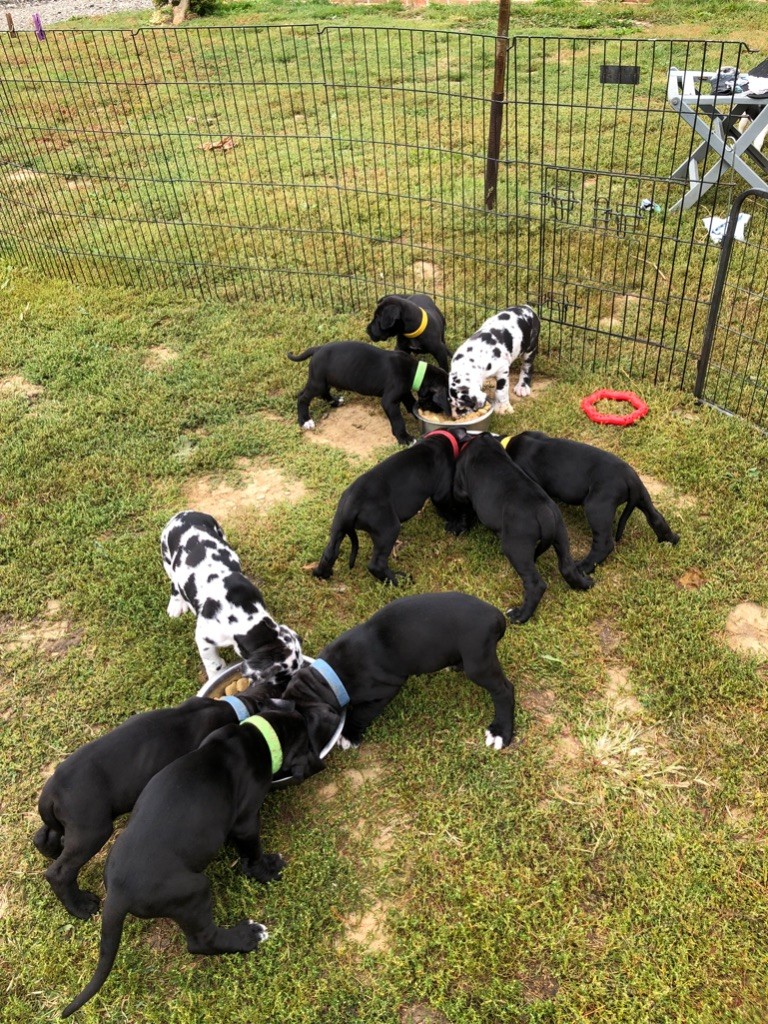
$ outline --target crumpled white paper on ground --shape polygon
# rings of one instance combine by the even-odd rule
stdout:
[[[728,221],[728,217],[719,217],[713,216],[703,218],[703,223],[709,234],[712,241],[716,244],[721,243],[724,237],[726,228]],[[733,238],[744,243],[745,240],[744,231],[752,215],[741,212],[738,216]]]

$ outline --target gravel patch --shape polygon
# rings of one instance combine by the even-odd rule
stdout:
[[[153,11],[153,0],[109,0],[109,4],[101,0],[0,0],[0,12],[10,12],[13,16],[14,27],[19,31],[32,30],[32,14],[40,13],[43,29],[50,28],[56,23],[75,17],[90,17],[123,11],[138,10]],[[0,16],[0,29],[7,30],[5,18]]]

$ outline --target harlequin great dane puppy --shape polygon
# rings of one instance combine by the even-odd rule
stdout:
[[[614,550],[613,523],[617,507],[626,504],[616,528],[615,542],[621,540],[627,521],[635,508],[639,508],[659,541],[676,545],[680,540],[654,505],[648,492],[637,473],[629,464],[614,454],[584,443],[549,436],[539,431],[526,431],[515,436],[501,439],[501,443],[510,458],[542,487],[552,499],[566,504],[583,506],[593,537],[591,550],[576,566],[581,572],[590,573]]]
[[[509,381],[511,365],[518,356],[522,356],[522,368],[513,393],[524,398],[531,393],[532,368],[537,349],[541,322],[530,306],[518,306],[504,310],[487,319],[476,332],[457,349],[452,358],[449,376],[449,393],[452,414],[456,417],[481,409],[488,399],[482,387],[487,378],[495,377],[494,412],[507,413],[511,408],[509,398]]]
[[[380,299],[366,331],[372,341],[377,342],[396,336],[396,349],[411,354],[430,354],[435,358],[439,366],[448,371],[450,367],[450,353],[445,343],[445,317],[429,295],[421,292],[408,295],[391,294]]]
[[[282,695],[310,708],[313,703],[348,709],[340,743],[341,748],[358,745],[367,727],[385,708],[411,675],[430,674],[449,667],[461,668],[472,681],[487,690],[493,699],[494,717],[485,734],[486,745],[499,749],[511,743],[514,734],[515,689],[505,674],[497,656],[497,644],[506,631],[505,615],[489,603],[461,592],[419,594],[394,600],[361,624],[347,631],[323,648],[315,661],[299,670],[286,687]]]
[[[221,526],[213,517],[205,513],[189,510],[178,513],[166,524],[161,537],[161,551],[164,568],[171,582],[171,596],[167,610],[168,616],[177,617],[191,610],[197,617],[195,640],[209,680],[227,666],[219,653],[220,647],[232,647],[245,662],[243,675],[253,683],[271,679],[287,681],[302,662],[301,640],[289,626],[276,623],[266,610],[259,588],[242,572],[239,558],[228,544]]]
[[[34,844],[42,854],[52,859],[45,875],[55,894],[72,915],[85,919],[98,911],[99,901],[96,894],[78,888],[78,872],[103,846],[111,835],[115,818],[130,811],[149,780],[169,763],[199,746],[206,737],[221,726],[241,720],[258,711],[258,702],[245,691],[236,697],[225,697],[220,700],[194,697],[175,707],[158,709],[134,715],[111,731],[83,745],[63,761],[43,786],[37,809],[44,823],[34,836]]]
[[[263,882],[279,878],[285,863],[279,855],[263,853],[260,832],[260,810],[275,774],[281,769],[300,780],[324,767],[318,755],[338,724],[338,711],[323,707],[275,710],[264,705],[260,714],[216,730],[196,749],[172,762],[152,778],[139,798],[127,826],[116,840],[105,866],[106,895],[103,909],[99,960],[92,979],[62,1013],[63,1018],[76,1011],[100,989],[110,973],[117,954],[127,914],[143,918],[170,917],[184,931],[190,953],[210,955],[252,951],[269,936],[264,926],[246,918],[228,929],[215,925],[210,882],[203,872],[227,840],[234,844],[239,854],[242,873]]]
[[[400,444],[409,444],[414,440],[407,432],[400,408],[401,403],[413,414],[417,406],[424,411],[449,414],[447,371],[424,362],[418,362],[400,351],[384,351],[363,342],[342,341],[309,348],[299,355],[287,354],[292,361],[310,360],[308,382],[297,398],[298,423],[304,429],[313,429],[315,425],[309,414],[310,402],[316,397],[323,397],[335,407],[343,403],[343,397],[331,395],[330,387],[381,397],[381,404],[390,422],[393,434]]]
[[[523,601],[520,606],[508,609],[506,614],[514,623],[524,623],[531,617],[546,589],[546,584],[536,568],[536,559],[551,546],[555,548],[561,575],[572,589],[587,590],[593,586],[593,579],[577,569],[571,554],[568,534],[559,508],[540,486],[507,456],[497,438],[487,432],[471,439],[458,458],[454,481],[454,496],[458,502],[469,502],[481,522],[498,536],[503,552],[523,582]]]
[[[450,430],[436,430],[422,436],[416,444],[387,458],[363,474],[346,489],[340,498],[331,528],[329,541],[313,574],[322,579],[330,578],[344,537],[349,537],[351,543],[350,568],[354,566],[359,546],[357,529],[369,533],[373,543],[373,555],[367,566],[372,575],[383,582],[397,586],[399,574],[389,568],[388,561],[403,523],[415,516],[429,499],[445,522],[447,530],[458,536],[468,528],[466,510],[458,508],[453,499],[453,481],[455,461],[467,437],[466,431],[461,428]]]

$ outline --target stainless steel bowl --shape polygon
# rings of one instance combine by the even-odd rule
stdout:
[[[243,674],[244,662],[239,662],[229,666],[212,679],[203,684],[197,692],[196,696],[217,699],[225,695],[226,685],[233,679]],[[346,707],[341,712],[340,721],[333,735],[319,755],[321,760],[325,759],[339,740],[345,723],[346,713]],[[299,780],[290,775],[273,777],[271,788],[280,788],[296,784]]]

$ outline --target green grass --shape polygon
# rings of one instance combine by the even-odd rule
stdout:
[[[660,546],[638,514],[586,595],[566,588],[549,553],[541,561],[549,587],[531,623],[507,629],[499,653],[518,689],[520,746],[498,754],[481,741],[492,710],[485,694],[454,671],[411,680],[356,752],[334,752],[325,771],[300,787],[270,796],[264,814],[265,843],[290,861],[282,883],[266,889],[239,877],[228,850],[211,867],[217,917],[225,923],[247,914],[267,923],[273,938],[258,955],[207,960],[191,957],[170,922],[129,922],[111,979],[80,1015],[83,1021],[188,1024],[207,1018],[242,1024],[371,1024],[412,1021],[638,1024],[760,1022],[767,1016],[766,937],[765,664],[733,653],[723,641],[726,614],[739,601],[768,602],[764,440],[744,423],[695,407],[684,393],[627,380],[648,400],[652,413],[631,431],[596,427],[579,412],[579,398],[607,380],[543,359],[555,383],[495,425],[504,430],[537,428],[603,445],[667,485],[658,503],[682,538],[678,547]],[[311,652],[399,595],[376,584],[361,565],[350,572],[343,557],[330,584],[314,580],[302,567],[320,555],[339,491],[370,463],[309,442],[294,424],[294,401],[306,371],[285,361],[283,352],[308,339],[306,314],[289,306],[189,301],[166,293],[78,287],[10,268],[0,296],[0,366],[44,389],[34,401],[0,394],[0,595],[3,830],[0,988],[8,1024],[51,1021],[90,975],[97,956],[99,922],[74,922],[52,897],[30,838],[36,827],[35,801],[47,771],[76,746],[140,709],[178,702],[197,687],[198,664],[190,619],[170,620],[157,536],[168,516],[185,505],[184,486],[205,473],[234,474],[238,458],[254,459],[306,484],[307,496],[295,506],[234,517],[224,526],[275,615],[298,629]],[[492,537],[480,529],[456,540],[428,508],[403,528],[396,566],[414,579],[401,593],[459,588],[505,607],[519,599],[519,584]],[[361,317],[318,310],[312,320],[311,341],[361,335]],[[347,937],[348,921],[372,909],[384,924],[388,944],[368,953]],[[45,622],[51,600],[66,623],[64,642],[12,642]],[[637,707],[623,714],[608,693],[608,669],[624,669]],[[565,515],[575,551],[585,550],[589,537],[579,509]],[[159,344],[178,354],[175,360],[147,370],[144,357]],[[84,870],[84,884],[100,892],[103,855]],[[685,590],[677,582],[691,567],[703,574],[703,586]]]

